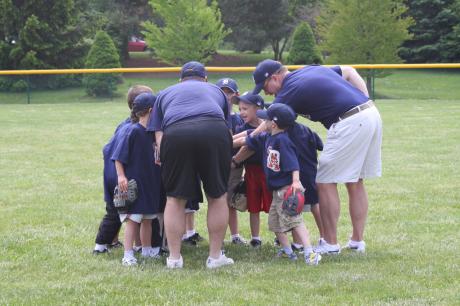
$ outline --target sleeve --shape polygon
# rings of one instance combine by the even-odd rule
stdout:
[[[132,132],[130,131],[126,131],[126,133],[123,133],[119,135],[119,140],[118,138],[117,144],[112,154],[111,159],[113,161],[119,161],[124,164],[128,164],[130,153],[132,147],[131,144],[133,140],[134,136]]]
[[[163,120],[164,116],[163,112],[161,108],[161,97],[159,96],[155,104],[148,122],[147,121],[146,131],[149,132],[161,131],[162,129]]]
[[[322,151],[324,146],[321,138],[318,134],[312,131],[315,141],[316,144],[316,148],[318,151]]]
[[[287,138],[282,138],[280,142],[278,147],[280,154],[280,163],[281,171],[286,172],[290,172],[294,171],[299,170],[299,166],[296,148],[295,147],[293,143]]]
[[[266,133],[262,133],[260,134],[252,137],[250,136],[246,137],[246,138],[245,142],[249,149],[256,152],[262,152],[264,148],[265,140],[267,136],[267,134]]]
[[[342,71],[340,67],[341,66],[334,66],[329,68],[332,70],[341,76],[342,76]]]

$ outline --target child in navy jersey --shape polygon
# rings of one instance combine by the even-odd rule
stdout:
[[[254,247],[259,247],[262,243],[259,236],[260,230],[260,212],[264,212],[268,213],[270,209],[270,204],[272,201],[272,196],[266,185],[266,180],[262,165],[262,153],[260,151],[244,161],[245,172],[244,177],[246,184],[246,194],[248,210],[250,214],[250,225],[252,238],[249,244]],[[251,93],[246,93],[241,96],[232,98],[239,103],[240,115],[244,122],[244,124],[237,127],[236,132],[237,134],[244,131],[257,128],[263,121],[256,116],[256,111],[264,108],[264,99],[259,95],[255,95]]]
[[[136,265],[138,260],[134,257],[133,244],[140,223],[140,235],[142,246],[142,256],[158,258],[158,252],[155,252],[151,246],[151,239],[152,231],[151,222],[159,211],[161,198],[160,194],[161,190],[160,167],[155,164],[153,135],[147,132],[145,128],[154,104],[156,97],[150,94],[141,94],[134,101],[132,113],[133,123],[126,127],[123,132],[111,158],[115,163],[116,170],[118,178],[118,187],[122,192],[127,190],[127,184],[128,180],[132,179],[136,180],[138,188],[138,198],[130,208],[126,214],[120,214],[120,221],[127,223],[125,231],[124,244],[125,252],[122,260],[122,264],[127,266]]]
[[[295,123],[295,114],[290,107],[280,104],[269,106],[268,110],[261,110],[257,112],[257,117],[267,119],[266,124],[270,133],[263,133],[253,137],[240,138],[234,142],[234,146],[246,145],[252,150],[256,152],[262,152],[263,156],[263,166],[267,181],[267,186],[273,193],[273,199],[269,213],[269,229],[275,233],[283,248],[278,252],[278,256],[285,256],[292,260],[297,260],[297,255],[293,252],[286,232],[293,231],[301,241],[304,248],[304,254],[306,263],[310,265],[316,265],[321,260],[321,256],[313,251],[312,247],[309,240],[309,234],[306,228],[301,214],[294,216],[290,216],[284,213],[282,209],[283,198],[286,191],[291,188],[295,191],[304,191],[300,178],[299,170],[300,168],[296,151],[296,147],[290,139],[286,130]]]
[[[106,203],[106,213],[100,223],[94,247],[93,254],[97,254],[106,253],[110,247],[115,247],[123,245],[118,241],[118,235],[121,225],[117,211],[113,205],[113,197],[114,189],[117,184],[117,179],[114,162],[110,158],[116,146],[118,136],[123,128],[131,123],[131,118],[127,118],[118,125],[111,139],[103,148],[103,158],[104,162],[103,173],[104,199]],[[149,87],[141,85],[135,85],[128,90],[127,101],[129,109],[132,110],[134,99],[139,95],[143,93],[153,93],[152,89]]]

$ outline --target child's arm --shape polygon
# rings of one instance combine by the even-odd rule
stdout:
[[[237,134],[233,135],[233,140],[237,140],[238,139],[247,137],[247,131],[243,131]]]
[[[253,151],[246,146],[243,146],[232,159],[232,167],[234,168],[238,168],[240,167],[242,162],[244,161],[254,154],[254,151]]]
[[[155,131],[155,144],[156,142],[155,151],[155,162],[157,165],[161,165],[160,158],[160,149],[163,133],[163,131]]]
[[[299,175],[299,171],[297,170],[293,171],[292,172],[292,184],[291,186],[293,190],[293,192],[299,191],[303,192],[305,190],[300,181]]]
[[[115,163],[116,170],[118,178],[118,184],[120,191],[125,192],[127,192],[128,188],[128,181],[125,175],[123,164],[120,161],[116,160]]]
[[[250,136],[254,136],[258,135],[263,132],[267,131],[267,124],[268,120],[266,120],[261,124],[254,130],[252,132]]]
[[[234,137],[233,142],[233,148],[238,148],[244,146],[246,143],[246,137],[248,136],[243,136],[245,137],[241,137],[236,139]]]

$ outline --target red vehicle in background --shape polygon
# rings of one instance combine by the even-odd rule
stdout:
[[[147,47],[146,43],[142,40],[137,37],[133,36],[130,39],[129,43],[128,41],[128,52],[142,52],[146,51]]]

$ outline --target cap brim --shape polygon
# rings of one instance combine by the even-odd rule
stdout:
[[[256,84],[255,88],[254,88],[252,93],[255,94],[259,94],[263,88],[264,86],[264,82],[258,84]]]
[[[266,120],[269,119],[267,110],[257,110],[256,114],[258,118]]]
[[[232,88],[228,86],[220,86],[221,90],[222,88],[226,88],[230,90],[234,93],[237,93],[239,91],[236,91]]]

